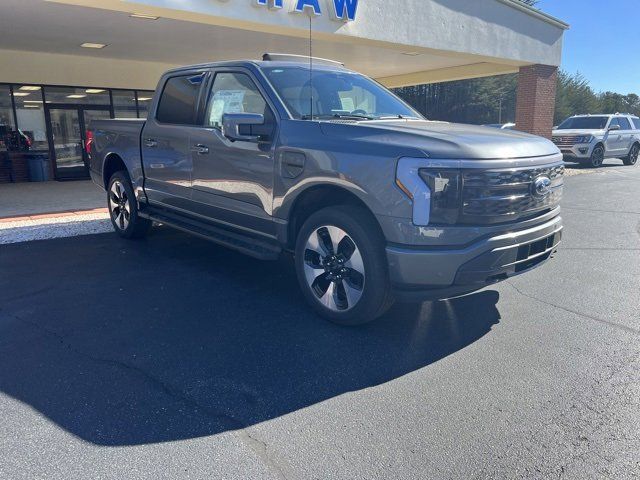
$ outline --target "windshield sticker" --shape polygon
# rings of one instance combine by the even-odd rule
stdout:
[[[221,124],[223,114],[228,113],[244,113],[244,107],[243,103],[246,90],[218,90],[213,97],[209,120],[211,125]]]

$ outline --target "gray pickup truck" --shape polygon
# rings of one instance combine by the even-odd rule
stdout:
[[[154,221],[192,233],[261,259],[275,259],[284,251],[293,252],[298,279],[306,299],[323,317],[340,324],[358,324],[373,320],[386,311],[395,300],[424,301],[463,295],[533,268],[548,260],[561,240],[562,227],[559,204],[562,195],[564,167],[560,150],[546,139],[514,131],[428,121],[380,84],[333,61],[294,56],[266,54],[262,61],[238,61],[197,65],[171,70],[161,77],[147,120],[94,120],[88,145],[92,179],[107,192],[108,205],[115,231],[126,239],[144,235]]]

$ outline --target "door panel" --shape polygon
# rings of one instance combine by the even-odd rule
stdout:
[[[194,207],[199,214],[212,217],[245,228],[272,235],[275,231],[271,217],[272,205],[274,165],[273,156],[268,146],[266,148],[250,142],[231,142],[223,136],[219,129],[204,128],[194,132],[191,137],[191,146],[202,145],[208,147],[208,154],[192,153],[194,167],[193,194]]]
[[[83,143],[79,112],[78,109],[50,109],[49,113],[53,142],[53,147],[56,163],[56,177],[64,179],[82,177],[88,175],[83,152]]]
[[[624,135],[622,130],[614,130],[612,131],[608,131],[607,135],[605,136],[606,152],[607,157],[616,157],[620,155],[624,148]],[[609,127],[615,125],[622,126],[617,117],[614,117],[611,121]]]
[[[141,141],[142,145],[141,149],[145,175],[145,191],[151,201],[158,202],[165,206],[191,211],[191,191],[193,167],[189,137],[196,126],[197,111],[203,82],[206,78],[206,73],[201,72],[187,72],[167,78],[161,91],[156,111],[147,121],[143,129]]]
[[[629,119],[625,117],[622,117],[618,120],[621,126],[621,130],[619,132],[621,136],[619,148],[620,148],[618,157],[627,156],[632,144],[633,136],[632,131],[632,127],[631,123]]]
[[[150,200],[162,203],[168,206],[184,209],[190,209],[192,164],[191,153],[189,147],[189,131],[193,127],[173,125],[161,125],[153,120],[148,120],[142,132],[142,153],[145,175],[145,190]]]
[[[247,73],[239,71],[218,71],[214,77],[204,116],[205,127],[194,131],[191,136],[190,143],[192,147],[202,146],[207,148],[207,153],[192,151],[193,171],[193,193],[194,205],[202,214],[214,216],[229,216],[230,222],[240,227],[258,231],[270,235],[274,234],[275,228],[271,215],[272,208],[274,170],[274,157],[273,148],[276,126],[275,117],[261,90]],[[265,127],[261,127],[259,133],[266,135],[261,142],[231,141],[222,134],[220,126],[223,113],[259,113],[265,117]]]

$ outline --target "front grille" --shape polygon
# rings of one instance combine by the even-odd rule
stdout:
[[[500,170],[470,170],[463,172],[462,219],[463,223],[489,224],[513,221],[555,208],[560,202],[562,196],[563,186],[564,165],[557,166]],[[534,183],[538,178],[547,176],[551,181],[547,195],[536,194]]]
[[[576,136],[555,136],[551,138],[553,139],[552,140],[555,145],[561,149],[569,149],[573,147],[576,143],[575,140]]]

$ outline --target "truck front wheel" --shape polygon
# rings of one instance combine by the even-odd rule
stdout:
[[[148,231],[152,223],[149,219],[141,218],[138,214],[137,202],[129,179],[125,172],[121,171],[117,171],[112,176],[109,181],[107,193],[110,217],[116,233],[125,238],[139,238],[145,235]]]
[[[341,325],[359,325],[372,321],[386,312],[393,302],[383,238],[375,221],[367,211],[359,207],[347,206],[325,208],[311,215],[303,225],[298,234],[295,251],[295,263],[297,276],[304,295],[313,308],[324,318]]]
[[[604,161],[605,155],[605,150],[603,145],[598,144],[594,149],[588,161],[588,165],[593,168],[597,168],[601,167]]]

